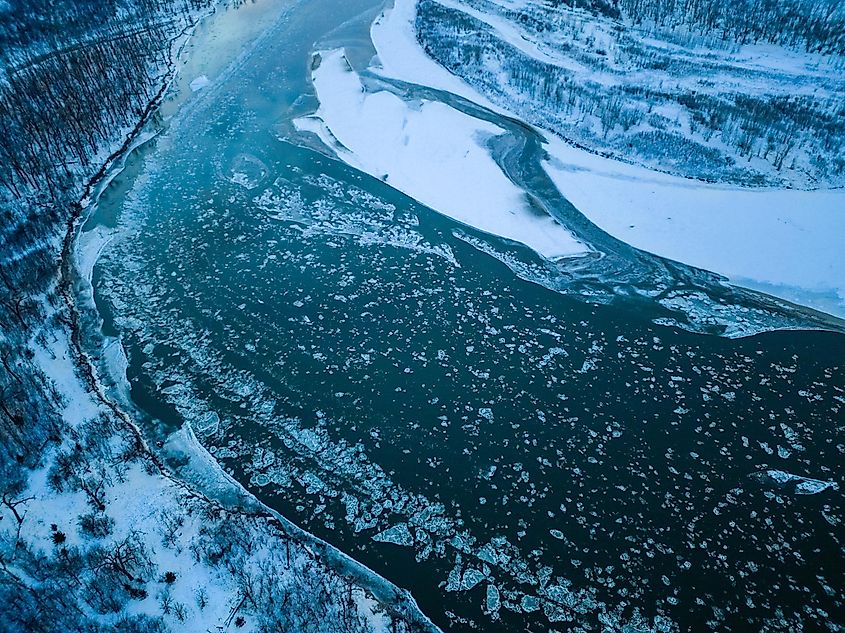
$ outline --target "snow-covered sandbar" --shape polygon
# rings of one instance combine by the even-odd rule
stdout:
[[[548,259],[580,254],[589,250],[552,217],[539,215],[530,209],[525,193],[508,180],[485,147],[486,140],[505,131],[500,128],[435,101],[407,101],[388,91],[366,92],[358,74],[351,69],[341,49],[323,53],[312,77],[320,106],[314,115],[295,121],[298,130],[314,132],[345,162],[384,181],[440,213],[483,231],[525,244]]]
[[[643,250],[725,275],[734,283],[845,318],[845,257],[842,243],[845,232],[845,190],[804,191],[781,189],[755,189],[714,185],[665,174],[598,156],[570,145],[550,133],[541,131],[547,140],[550,159],[544,166],[556,185],[581,213],[609,234]],[[449,91],[498,112],[503,111],[461,79],[449,73],[426,55],[415,38],[416,0],[398,0],[373,23],[371,34],[381,68],[374,69],[385,76]]]

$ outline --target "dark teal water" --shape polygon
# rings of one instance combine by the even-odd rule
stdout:
[[[843,623],[843,454],[845,450],[845,336],[831,332],[779,331],[735,340],[654,324],[668,315],[665,304],[621,295],[612,278],[590,277],[591,294],[577,293],[585,262],[549,264],[520,247],[458,225],[365,175],[286,139],[291,114],[301,109],[310,50],[315,40],[351,19],[333,38],[355,43],[374,3],[319,1],[295,6],[207,93],[189,101],[162,136],[100,201],[99,218],[117,218],[118,231],[94,271],[96,297],[107,326],[120,334],[130,359],[131,396],[151,417],[149,433],[167,433],[187,421],[224,466],[268,504],[413,593],[425,613],[445,630],[596,630],[602,622],[612,630],[672,630],[827,630],[827,622]],[[695,271],[682,271],[686,284],[698,284],[723,304],[717,323],[739,323],[753,307]],[[831,483],[815,495],[761,473],[770,469]],[[794,322],[794,315],[773,315],[772,325]],[[636,273],[638,252],[626,264]]]

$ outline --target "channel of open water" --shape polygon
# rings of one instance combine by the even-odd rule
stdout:
[[[826,620],[843,621],[845,482],[845,335],[830,331],[776,330],[741,338],[727,337],[774,328],[820,325],[819,317],[725,285],[718,277],[636,251],[596,229],[557,193],[537,165],[543,151],[531,129],[446,94],[393,82],[388,88],[415,98],[438,99],[506,129],[490,150],[508,175],[532,194],[540,212],[551,213],[594,249],[593,257],[549,262],[520,246],[458,224],[291,135],[290,121],[317,106],[308,80],[314,43],[342,45],[364,66],[372,53],[367,26],[382,7],[376,0],[259,1],[225,13],[200,31],[172,103],[163,108],[156,139],[136,149],[95,205],[82,239],[107,236],[92,277],[102,336],[120,338],[133,402],[146,415],[149,437],[162,439],[186,423],[226,470],[269,506],[412,593],[427,616],[446,631],[595,630],[601,622],[630,630],[721,627],[823,630]],[[186,82],[205,69],[212,83],[191,95]]]

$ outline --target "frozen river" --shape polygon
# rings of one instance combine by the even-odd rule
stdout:
[[[452,94],[368,77],[369,25],[383,7],[373,0],[262,1],[218,19],[196,46],[220,67],[172,106],[156,140],[138,149],[102,196],[85,231],[110,234],[92,277],[105,336],[119,336],[127,355],[132,399],[149,417],[148,434],[161,438],[188,422],[217,461],[262,501],[412,593],[425,613],[445,631],[595,630],[601,622],[627,630],[721,628],[819,629],[827,616],[842,622],[845,414],[845,336],[834,332],[784,330],[731,339],[773,328],[821,325],[819,317],[722,284],[717,276],[639,252],[594,227],[559,194],[540,166],[543,151],[532,129]],[[383,182],[333,158],[309,133],[297,133],[292,121],[318,108],[310,81],[313,49],[344,47],[367,85],[415,100],[437,101],[506,130],[488,149],[513,185],[531,194],[534,213],[555,219],[590,249],[586,256],[555,261],[433,211]],[[228,21],[251,24],[247,45],[217,40]]]

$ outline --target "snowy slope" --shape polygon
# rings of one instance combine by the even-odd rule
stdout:
[[[845,128],[841,117],[843,56],[800,52],[769,44],[740,45],[696,32],[657,30],[569,7],[555,7],[533,0],[515,5],[487,0],[418,0],[415,24],[418,39],[429,55],[483,93],[490,100],[531,122],[601,154],[682,176],[741,185],[811,188],[842,185],[845,166],[842,156]]]

